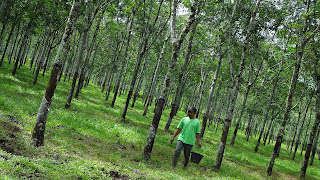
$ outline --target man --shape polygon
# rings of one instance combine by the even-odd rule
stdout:
[[[178,159],[181,153],[182,148],[184,148],[184,155],[185,159],[184,163],[184,167],[186,167],[188,163],[190,156],[190,154],[192,147],[195,143],[195,139],[197,140],[197,144],[201,149],[200,138],[200,124],[199,120],[195,118],[196,112],[196,108],[192,106],[193,107],[189,107],[188,112],[188,117],[182,118],[178,126],[176,131],[173,136],[171,140],[171,144],[172,144],[176,136],[181,132],[181,134],[179,135],[176,147],[173,158],[172,167],[174,168],[177,164]]]

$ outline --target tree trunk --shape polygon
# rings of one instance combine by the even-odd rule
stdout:
[[[134,95],[133,100],[131,107],[134,107],[136,100],[139,95],[140,89],[143,79],[144,74],[146,67],[148,58],[146,57],[148,56],[145,56],[144,63],[143,67],[140,73],[138,83],[136,87]]]
[[[320,56],[315,48],[315,44],[313,39],[313,50],[316,56],[314,64],[314,79],[316,87],[316,105],[315,103],[316,118],[314,124],[310,133],[308,143],[306,149],[304,158],[302,164],[300,172],[300,178],[304,178],[305,176],[312,147],[313,142],[317,140],[316,137],[317,135],[320,122],[320,75],[318,72],[319,65],[318,63]],[[309,9],[310,1],[308,1],[307,6],[307,14],[309,14]],[[303,52],[303,48],[298,54],[302,56]],[[302,39],[304,43],[305,42],[308,40]],[[306,24],[307,18],[306,16],[305,20],[305,24]],[[306,27],[303,32],[305,33],[306,31]]]
[[[65,106],[66,109],[70,108],[71,103],[72,99],[76,84],[77,79],[79,75],[79,70],[81,62],[81,61],[83,57],[84,52],[87,46],[89,31],[89,29],[87,29],[83,31],[82,37],[81,48],[80,48],[78,57],[75,68],[74,67],[74,72],[72,82],[67,99]]]
[[[320,130],[318,126],[318,130],[316,137],[315,136],[312,148],[312,151],[310,159],[310,164],[312,167],[314,159],[317,149],[318,144],[319,136],[320,131],[319,130]]]
[[[306,19],[305,19],[303,32],[301,42],[297,48],[297,55],[296,59],[295,68],[292,76],[291,83],[287,98],[286,105],[285,113],[277,137],[276,143],[274,147],[273,153],[272,153],[268,167],[267,174],[269,176],[271,175],[276,156],[280,153],[279,152],[284,134],[284,132],[290,113],[292,106],[292,102],[295,91],[297,80],[298,82],[298,77],[301,64],[301,62],[303,55],[304,48],[308,40],[308,39],[305,38],[306,28],[307,28]],[[307,7],[307,12],[309,11]]]
[[[31,29],[31,25],[32,23],[30,19],[30,23],[29,21],[26,31],[23,36],[22,41],[21,39],[21,44],[19,49],[18,56],[14,57],[16,58],[15,61],[14,67],[12,71],[12,72],[13,77],[16,73],[16,72],[20,58],[22,50],[26,44],[25,41],[27,40],[29,33],[30,27]]]
[[[298,130],[297,138],[296,139],[295,143],[294,147],[295,146],[292,158],[293,161],[295,158],[295,157],[300,141],[300,137],[303,130],[304,125],[306,118],[310,105],[311,101],[312,101],[313,93],[312,94],[309,98],[309,100],[307,104],[306,103],[306,108],[302,122]]]
[[[97,35],[99,31],[101,21],[105,12],[106,8],[104,8],[98,20],[97,19],[97,23],[95,31],[90,44],[88,48],[86,49],[86,53],[84,63],[81,69],[80,75],[77,88],[75,94],[75,98],[78,99],[79,94],[83,86],[83,84],[85,76],[85,71],[89,62],[90,57],[94,44],[95,44]]]
[[[129,90],[125,106],[123,112],[122,117],[122,121],[125,121],[126,116],[130,100],[133,93],[133,89],[134,89],[138,73],[144,55],[147,49],[146,50],[148,42],[148,38],[145,38],[143,41],[144,45],[140,44],[139,52],[135,66],[132,77],[130,85],[130,90]],[[143,49],[142,47],[143,45]]]
[[[302,164],[300,172],[300,178],[304,178],[305,176],[311,151],[313,142],[316,140],[316,134],[317,134],[320,121],[320,114],[319,110],[320,102],[320,76],[317,72],[316,75],[316,84],[317,88],[316,93],[316,110],[315,108],[316,114],[316,118],[314,124],[310,133],[308,143],[306,149],[304,158]],[[318,65],[315,65],[315,71],[317,71]]]
[[[33,85],[35,85],[37,81],[40,70],[42,66],[44,55],[46,51],[46,44],[43,44],[41,54],[39,57],[40,57],[39,60],[35,74],[34,73]]]
[[[178,58],[180,49],[186,35],[189,33],[191,26],[195,20],[197,5],[197,1],[194,1],[194,2],[191,7],[191,13],[185,26],[178,39],[173,42],[172,53],[171,58],[168,64],[168,70],[166,74],[162,89],[161,98],[159,98],[159,101],[156,107],[156,111],[153,118],[153,121],[150,127],[148,136],[145,148],[143,154],[145,159],[149,161],[152,151],[153,145],[158,127],[159,122],[162,114],[164,105],[166,101],[168,95],[168,91],[170,86],[170,82],[173,75],[173,72],[176,65],[176,62]],[[172,1],[175,3],[176,0]]]
[[[245,68],[245,62],[249,45],[251,34],[251,30],[253,27],[258,9],[261,0],[258,0],[252,15],[251,14],[250,24],[248,25],[246,38],[245,39],[242,52],[240,65],[235,84],[234,88],[231,94],[230,104],[229,105],[225,121],[224,122],[223,130],[219,146],[216,160],[215,165],[214,165],[216,169],[219,169],[221,165],[225,148],[226,143],[229,130],[233,116],[233,113],[238,94],[239,93],[240,81],[241,81],[243,72]]]
[[[215,100],[214,98],[213,103],[211,111],[211,116],[209,116],[209,120],[208,129],[209,127],[213,122],[213,121],[216,122],[216,107],[219,95],[220,95],[221,84],[223,83],[219,82],[218,88],[217,88],[215,96],[214,94]]]
[[[301,151],[300,155],[301,157],[304,150],[307,139],[309,127],[311,123],[312,112],[310,112],[310,114],[309,118],[308,123],[305,129],[305,133],[304,136],[302,144],[301,142],[301,147],[300,151]]]
[[[159,69],[164,57],[165,53],[165,49],[167,45],[167,43],[169,39],[169,34],[168,34],[164,41],[160,55],[160,57],[158,59],[157,63],[155,67],[154,73],[152,79],[149,90],[148,89],[147,97],[149,98],[149,102],[152,101],[153,96],[152,95],[154,91],[155,85],[156,87],[156,82],[158,77]],[[148,109],[148,107],[152,104],[148,103],[145,105],[145,109],[143,115],[144,116],[146,116]]]
[[[184,74],[186,71],[188,67],[189,63],[191,59],[192,48],[193,40],[195,35],[198,22],[195,22],[191,31],[188,44],[187,53],[186,55],[184,64],[179,74],[178,81],[176,89],[175,96],[173,103],[171,105],[171,110],[165,127],[165,131],[168,131],[170,127],[173,117],[175,116],[180,106],[182,96],[184,89],[185,88],[183,88],[186,80],[184,79],[186,78]]]
[[[272,92],[270,97],[268,107],[267,105],[267,110],[266,110],[262,126],[258,139],[258,140],[255,147],[255,152],[258,152],[259,147],[263,132],[267,121],[268,121],[270,109],[271,109],[272,103],[273,103],[276,91],[275,91],[278,84],[278,82],[280,75],[283,70],[283,65],[285,61],[283,57],[280,65],[280,69],[277,74],[274,80],[273,81],[273,87]],[[285,51],[286,53],[287,46],[286,44]],[[272,124],[270,121],[270,125]],[[264,143],[265,145],[265,140]],[[269,128],[270,130],[270,127]],[[266,138],[265,139],[266,141]]]
[[[66,50],[68,46],[69,41],[72,34],[72,28],[77,18],[78,10],[80,6],[79,0],[74,0],[73,5],[72,5],[66,26],[60,45],[56,55],[54,63],[46,89],[46,91],[39,109],[38,112],[35,125],[32,133],[32,137],[33,145],[37,147],[39,146],[43,146],[44,144],[44,135],[47,118],[48,113],[52,102],[57,83],[57,77],[59,73],[63,60],[63,59],[66,55]]]
[[[19,23],[18,26],[18,28],[15,34],[15,39],[13,43],[12,44],[8,59],[9,59],[9,64],[11,63],[11,59],[15,50],[19,43],[18,37],[20,36],[20,29],[21,23]],[[17,42],[18,39],[18,44]]]
[[[293,148],[294,142],[295,142],[298,129],[297,128],[299,124],[301,116],[301,110],[299,111],[299,115],[296,123],[292,125],[294,125],[294,133],[290,148],[289,153],[291,153]]]
[[[127,57],[128,55],[128,51],[130,44],[132,32],[133,23],[134,19],[134,16],[139,7],[140,6],[135,4],[135,9],[132,13],[132,15],[129,26],[128,34],[127,39],[126,46],[125,50],[124,55],[122,58],[121,68],[118,74],[118,76],[115,85],[114,90],[114,94],[113,99],[111,105],[112,109],[113,108],[118,94],[120,85],[122,78],[123,73],[126,66],[127,62],[129,58]],[[125,77],[124,75],[123,79]]]
[[[14,30],[16,25],[16,20],[14,21],[9,34],[6,42],[5,48],[2,54],[2,56],[0,62],[0,67],[1,67],[4,60],[5,55],[9,44]]]
[[[217,82],[220,70],[220,68],[224,54],[221,53],[222,42],[220,43],[219,52],[219,61],[218,61],[214,76],[213,80],[212,81],[211,87],[208,99],[205,111],[203,118],[201,131],[200,136],[202,138],[203,138],[207,124],[207,120],[209,116],[209,112],[211,108],[212,100],[215,88],[216,82]],[[213,61],[215,57],[214,55],[212,61]]]

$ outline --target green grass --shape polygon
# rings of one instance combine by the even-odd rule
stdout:
[[[180,111],[174,119],[169,132],[163,131],[169,114],[169,108],[163,112],[150,161],[143,160],[142,154],[153,115],[153,107],[150,107],[146,117],[142,116],[144,107],[139,98],[134,108],[129,107],[126,124],[121,122],[122,111],[126,100],[126,95],[117,98],[115,108],[111,108],[110,105],[113,94],[111,94],[109,100],[105,102],[105,95],[98,86],[91,84],[82,90],[79,99],[73,99],[69,110],[64,108],[71,82],[62,82],[58,84],[47,121],[45,137],[45,146],[37,148],[31,147],[31,133],[35,122],[36,114],[42,99],[48,79],[48,74],[44,77],[40,75],[36,85],[32,85],[33,75],[29,69],[27,64],[20,69],[15,76],[11,75],[12,66],[5,61],[0,70],[0,113],[7,115],[15,116],[21,123],[12,122],[5,118],[0,117],[0,139],[7,142],[1,144],[0,155],[0,179],[111,179],[109,172],[114,169],[124,176],[133,179],[297,179],[303,158],[298,151],[295,161],[291,160],[291,155],[285,147],[281,149],[280,158],[276,159],[272,176],[268,177],[266,173],[267,168],[273,148],[273,144],[259,147],[259,153],[255,153],[254,149],[257,138],[253,136],[246,142],[244,133],[239,131],[234,147],[229,146],[233,129],[232,127],[229,132],[228,143],[226,147],[221,168],[217,172],[213,169],[221,133],[221,125],[216,134],[213,126],[207,129],[202,144],[205,150],[203,160],[198,164],[190,163],[187,169],[182,169],[182,162],[179,163],[177,168],[171,170],[171,161],[175,145],[170,145],[170,140],[180,119],[186,115]],[[316,159],[313,166],[308,166],[306,179],[320,179],[320,161]]]

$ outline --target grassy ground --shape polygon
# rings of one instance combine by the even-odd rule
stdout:
[[[247,143],[243,132],[239,132],[234,147],[229,146],[231,137],[228,137],[228,143],[220,171],[214,171],[213,167],[221,134],[221,126],[216,134],[213,126],[208,129],[202,142],[205,151],[203,160],[198,164],[190,163],[187,169],[182,169],[182,162],[179,163],[177,168],[171,170],[171,161],[175,145],[170,145],[170,139],[180,119],[186,115],[180,111],[174,119],[169,133],[163,130],[170,110],[165,110],[162,117],[153,150],[151,160],[147,161],[143,160],[142,153],[153,116],[151,107],[146,117],[142,116],[144,108],[139,98],[134,108],[129,108],[127,116],[127,123],[121,123],[121,116],[126,98],[125,94],[118,98],[114,109],[110,107],[111,100],[105,102],[105,96],[97,86],[92,84],[83,89],[78,99],[73,99],[70,109],[66,110],[64,106],[70,86],[70,82],[62,82],[58,84],[47,122],[45,137],[45,146],[38,148],[32,148],[30,139],[38,108],[42,99],[48,78],[48,73],[45,77],[39,76],[37,85],[32,85],[33,75],[27,65],[18,70],[15,76],[11,75],[12,66],[5,61],[0,70],[0,112],[7,117],[0,117],[0,179],[112,179],[112,174],[119,172],[120,178],[125,179],[266,179],[297,179],[303,158],[298,151],[295,161],[291,160],[291,155],[286,148],[282,148],[280,156],[276,161],[272,176],[268,177],[266,172],[271,153],[274,145],[261,146],[258,153],[253,152],[257,138],[251,137]],[[314,165],[308,167],[306,179],[320,179],[320,161],[316,159]],[[234,131],[231,127],[229,135]],[[13,116],[10,120],[7,116]]]

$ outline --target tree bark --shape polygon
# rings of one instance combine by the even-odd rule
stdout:
[[[281,126],[279,130],[273,152],[271,156],[267,171],[267,175],[271,177],[273,167],[275,160],[276,156],[280,153],[279,152],[284,134],[285,129],[287,122],[289,119],[290,112],[292,107],[292,102],[295,91],[297,80],[298,82],[298,77],[300,69],[302,57],[303,57],[304,48],[308,40],[308,39],[305,38],[306,29],[307,27],[306,23],[306,19],[305,19],[303,32],[301,42],[297,48],[296,50],[297,52],[295,67],[292,77],[286,103],[286,107],[285,112]],[[307,12],[309,11],[307,7]]]
[[[78,57],[75,68],[74,67],[74,72],[72,82],[67,99],[65,106],[66,109],[70,108],[71,103],[77,80],[79,75],[79,70],[81,62],[81,61],[83,57],[84,52],[87,46],[88,37],[89,33],[89,29],[87,29],[83,31],[82,37],[81,48],[80,48]]]
[[[153,24],[149,24],[148,32],[144,32],[147,34],[144,34],[141,40],[139,51],[137,59],[133,73],[132,78],[130,85],[130,87],[127,98],[125,106],[123,111],[122,118],[123,123],[125,120],[129,104],[130,101],[132,96],[136,81],[138,72],[140,68],[141,62],[145,54],[149,49],[150,44],[152,44],[153,43],[149,43],[151,34],[151,31],[150,26],[155,26],[159,16],[160,8],[162,7],[163,1],[161,1],[159,6],[157,14],[154,20]],[[162,30],[161,28],[160,32]],[[146,30],[145,28],[144,30]]]
[[[200,134],[200,137],[203,138],[207,124],[207,120],[209,116],[209,113],[211,108],[212,100],[216,84],[216,83],[218,79],[219,74],[222,61],[224,54],[221,53],[222,43],[222,41],[219,48],[219,58],[215,72],[212,82],[210,91],[206,107],[205,112],[203,117],[202,126]],[[213,61],[215,57],[214,55],[212,61]]]
[[[259,147],[263,132],[264,132],[264,129],[269,117],[269,114],[272,104],[273,103],[276,91],[276,86],[277,88],[279,78],[281,73],[283,70],[283,65],[285,61],[285,58],[282,58],[282,59],[279,69],[280,67],[280,69],[277,74],[274,80],[273,81],[273,87],[271,95],[269,101],[269,103],[266,110],[262,126],[255,148],[255,152],[258,152]],[[288,43],[287,43],[284,51],[286,52],[287,46]],[[272,124],[270,121],[270,125]],[[265,145],[265,140],[264,143]]]
[[[6,42],[5,48],[2,54],[2,56],[0,62],[0,67],[1,67],[4,60],[5,55],[7,51],[8,46],[10,42],[12,35],[17,23],[16,24],[16,20],[14,21],[9,34]]]
[[[132,16],[130,21],[128,33],[127,38],[126,46],[125,50],[124,55],[122,58],[121,68],[118,74],[118,76],[115,85],[114,90],[114,94],[113,99],[111,103],[111,107],[113,108],[116,101],[116,100],[119,90],[120,85],[122,78],[123,73],[126,66],[126,62],[128,61],[128,51],[130,44],[132,34],[132,30],[134,18],[134,16],[139,7],[139,5],[136,5],[136,1],[135,3],[135,7],[136,6],[134,11],[132,12]]]
[[[320,131],[319,130],[320,130],[318,126],[318,130],[316,137],[315,136],[312,148],[312,151],[310,159],[310,164],[312,167],[314,159],[317,149],[319,136]]]
[[[9,60],[9,64],[11,63],[11,59],[13,55],[15,50],[19,43],[18,37],[20,36],[20,29],[21,23],[19,23],[18,26],[18,28],[15,34],[15,39],[13,43],[12,44],[8,58]],[[18,39],[18,44],[17,42]]]
[[[22,38],[20,47],[19,51],[18,56],[14,57],[16,58],[15,61],[14,67],[12,71],[12,72],[13,77],[16,73],[16,72],[20,58],[21,54],[21,52],[26,43],[25,42],[27,39],[29,35],[29,31],[32,25],[32,20],[29,21],[31,22],[29,22],[25,32]]]
[[[175,97],[172,104],[171,105],[171,110],[165,127],[165,131],[168,131],[169,129],[173,118],[176,114],[180,106],[182,95],[184,90],[185,89],[180,87],[184,87],[185,82],[185,78],[186,78],[184,73],[185,73],[188,67],[189,63],[191,59],[192,48],[193,40],[195,35],[198,22],[195,22],[192,28],[189,39],[188,46],[188,50],[186,55],[184,64],[179,74],[178,81],[175,94]]]
[[[148,109],[148,108],[151,104],[150,101],[151,103],[153,97],[152,95],[154,91],[155,85],[156,87],[156,82],[158,77],[159,69],[164,57],[165,53],[165,49],[167,45],[167,43],[169,39],[169,34],[168,34],[164,41],[160,55],[160,57],[158,59],[156,66],[155,65],[154,75],[153,75],[149,90],[148,91],[147,96],[149,99],[149,101],[145,106],[145,107],[144,111],[143,116],[146,116]]]
[[[296,139],[295,143],[294,147],[295,146],[292,158],[293,161],[295,158],[295,157],[300,141],[300,137],[303,130],[304,125],[306,118],[309,108],[311,101],[312,101],[313,93],[312,94],[309,98],[309,100],[307,104],[306,103],[306,108],[303,119],[302,118],[302,122],[298,130],[297,138]]]
[[[166,101],[168,95],[168,91],[170,86],[170,82],[172,77],[173,71],[176,65],[176,62],[178,58],[180,49],[185,37],[188,33],[190,30],[191,26],[195,20],[197,5],[197,1],[194,1],[191,7],[191,13],[185,26],[179,37],[176,41],[173,42],[172,53],[171,58],[168,64],[168,70],[166,74],[162,89],[161,98],[159,98],[159,101],[156,106],[156,111],[153,118],[153,121],[150,127],[148,136],[145,148],[143,154],[145,159],[149,161],[151,154],[153,147],[153,145],[157,131],[159,122],[162,114],[164,105]]]
[[[92,52],[93,47],[96,41],[96,38],[100,28],[100,24],[106,9],[107,8],[104,8],[100,15],[99,20],[98,18],[97,23],[95,31],[93,36],[91,40],[91,42],[89,46],[86,50],[86,53],[83,65],[81,69],[79,78],[77,88],[75,94],[75,98],[78,99],[79,94],[83,86],[83,84],[85,77],[85,73],[87,66],[87,65],[89,62],[90,56]],[[94,18],[93,16],[92,20],[92,22]]]
[[[135,89],[135,91],[131,107],[134,107],[136,100],[139,95],[140,89],[143,79],[144,74],[146,67],[148,58],[145,56],[144,60],[144,64],[139,76],[139,79],[137,85]]]
[[[70,12],[66,25],[64,33],[58,50],[55,59],[54,63],[46,89],[46,91],[39,109],[38,112],[35,125],[32,133],[32,137],[33,145],[37,147],[39,146],[43,146],[44,144],[44,135],[47,118],[47,117],[53,98],[57,83],[57,77],[59,73],[63,60],[63,59],[66,55],[68,45],[70,38],[72,34],[73,26],[77,18],[80,5],[79,0],[74,0]]]
[[[242,51],[241,60],[239,69],[235,83],[235,85],[230,98],[230,102],[227,113],[226,118],[224,122],[223,130],[219,146],[216,160],[215,165],[214,165],[216,169],[219,169],[221,165],[225,148],[226,143],[229,130],[233,116],[233,113],[238,94],[239,93],[240,81],[241,81],[243,72],[245,68],[245,62],[249,45],[251,34],[251,29],[252,29],[255,22],[256,15],[260,4],[261,0],[258,0],[256,4],[255,8],[251,16],[250,22],[247,29],[247,34],[244,43]]]
[[[315,108],[316,114],[316,118],[314,124],[310,133],[308,143],[306,149],[304,158],[302,164],[300,172],[300,178],[304,178],[305,176],[311,151],[312,149],[312,145],[316,138],[320,122],[320,78],[320,74],[318,73],[319,63],[319,57],[320,57],[316,49],[315,48],[315,44],[313,40],[313,50],[316,56],[314,64],[314,79],[316,86],[316,104]],[[307,6],[307,14],[309,13],[309,9],[310,1],[308,1]],[[308,17],[306,17],[305,21],[305,25],[306,23]],[[299,53],[300,56],[303,53]],[[306,30],[306,29],[307,28],[303,29]],[[304,33],[306,32],[305,30]]]

